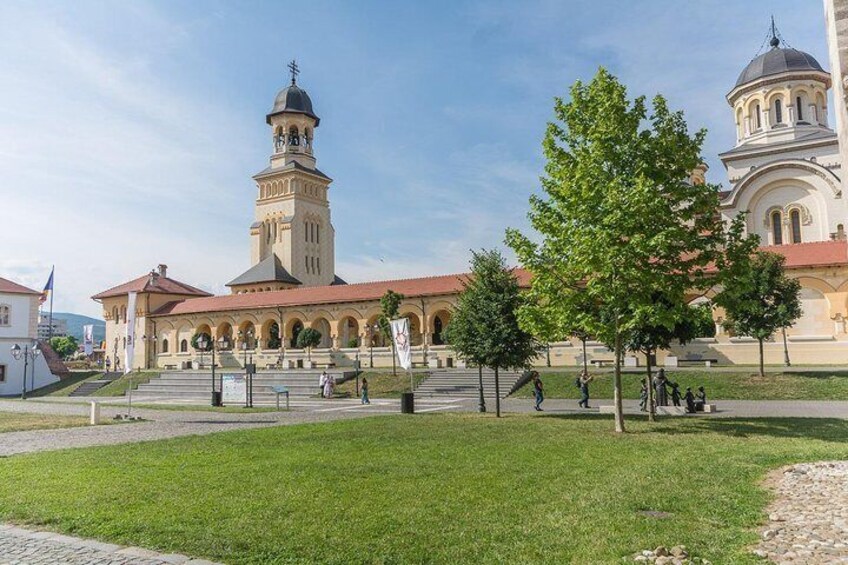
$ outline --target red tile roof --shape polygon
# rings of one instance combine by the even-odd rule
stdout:
[[[0,277],[0,293],[27,294],[33,294],[37,295],[42,294],[37,291]]]
[[[110,297],[125,295],[131,292],[139,292],[183,295],[187,296],[208,297],[212,296],[211,294],[176,280],[166,277],[155,275],[151,273],[107,290],[92,296],[92,299],[98,300]]]
[[[761,250],[781,254],[786,258],[785,267],[790,268],[842,265],[848,265],[848,241],[823,241],[815,242],[774,246],[761,246]]]
[[[410,279],[388,280],[354,284],[298,288],[276,291],[218,296],[168,303],[152,315],[179,315],[284,306],[299,306],[379,300],[387,290],[392,290],[408,297],[419,297],[452,294],[462,290],[467,273]],[[530,276],[528,272],[521,269],[515,269],[516,274],[522,287],[529,285]]]

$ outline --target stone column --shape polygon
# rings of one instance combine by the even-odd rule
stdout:
[[[809,118],[809,122],[814,125],[818,125],[819,122],[818,117],[818,112],[815,104],[811,103],[808,107]]]

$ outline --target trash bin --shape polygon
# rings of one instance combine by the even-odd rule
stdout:
[[[222,404],[222,393],[219,391],[213,391],[212,393],[212,397],[211,402],[212,406],[221,406]]]
[[[401,398],[401,412],[404,414],[414,414],[414,393],[402,393]]]

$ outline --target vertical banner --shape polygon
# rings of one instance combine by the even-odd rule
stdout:
[[[399,363],[403,369],[407,370],[411,369],[412,364],[411,353],[409,318],[399,318],[401,319],[391,320],[391,326],[392,334]]]
[[[130,373],[133,367],[134,351],[136,312],[137,292],[130,292],[128,297],[126,327],[126,346],[125,353],[124,374]]]
[[[83,325],[83,338],[84,354],[87,356],[91,356],[93,352],[93,325]]]

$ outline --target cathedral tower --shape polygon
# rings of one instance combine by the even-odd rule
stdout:
[[[314,113],[310,96],[296,84],[298,68],[293,60],[289,65],[292,83],[277,95],[272,109],[266,118],[272,137],[272,152],[269,166],[253,177],[257,184],[258,196],[255,205],[255,219],[250,228],[252,268],[226,285],[235,293],[268,291],[303,286],[318,286],[342,283],[334,274],[334,229],[331,222],[328,194],[331,179],[316,168],[316,161],[313,149],[314,133],[320,122],[319,117]]]

